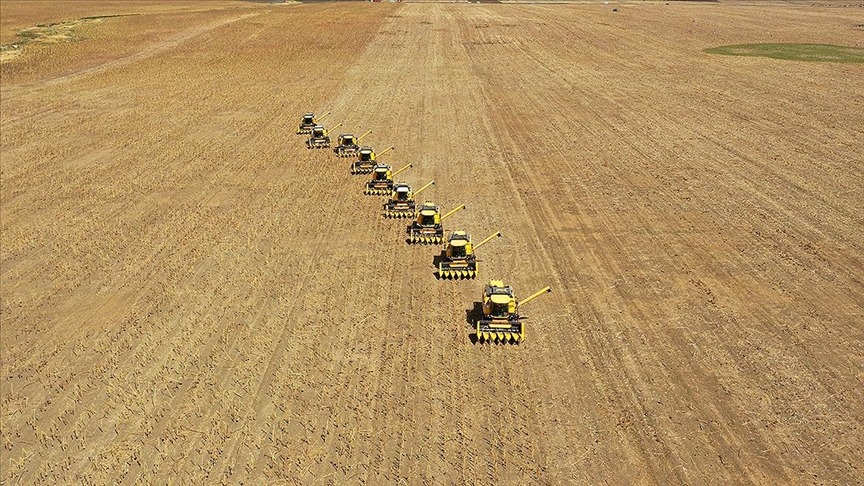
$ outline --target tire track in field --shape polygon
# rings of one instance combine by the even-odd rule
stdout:
[[[737,316],[729,311],[729,309],[723,309],[721,313],[722,318],[727,320],[734,326],[739,328],[739,332],[752,335],[750,339],[759,340],[764,342],[764,338],[760,338],[760,337],[747,330],[740,328],[737,324],[741,316]],[[639,114],[635,113],[634,125],[637,132],[642,130],[645,127],[653,126],[647,119],[643,122],[639,123]],[[712,161],[716,160],[718,167],[728,167],[728,162],[721,160],[717,160],[716,157],[709,153],[704,155],[708,160]],[[736,154],[736,159],[746,160],[750,165],[755,167],[755,160],[740,152]],[[753,190],[749,191],[749,193],[758,196],[765,190],[762,188],[753,187]],[[745,286],[749,282],[745,281],[739,281],[732,284],[736,287]],[[743,174],[738,176],[740,181],[743,181],[745,185],[750,178],[745,176]],[[763,198],[767,202],[760,205],[762,206],[770,208],[774,202]],[[707,267],[713,263],[709,260],[705,260],[699,266]],[[720,180],[719,182],[733,190],[734,190],[734,186],[728,185],[727,180]],[[642,155],[647,156],[644,152],[639,150],[639,146],[633,148]],[[771,319],[770,314],[763,314],[762,319]],[[797,227],[807,226],[805,222],[801,222],[800,224],[796,224]],[[703,206],[710,206],[713,204],[709,201],[706,201],[707,204],[703,204]],[[834,391],[826,391],[827,394],[834,395]],[[789,215],[793,214],[791,210],[789,211],[783,211]],[[730,349],[730,356],[734,355],[732,349]],[[655,173],[650,175],[654,177],[658,177]],[[646,148],[656,148],[649,145]],[[749,174],[753,172],[753,170],[748,170]],[[848,225],[841,225],[841,227],[848,227]],[[646,136],[645,139],[650,139],[650,136]],[[796,361],[800,361],[796,358],[792,358]],[[751,263],[750,268],[754,268]],[[733,281],[738,279],[733,277]],[[720,173],[719,169],[716,173]],[[794,400],[794,396],[790,399]],[[732,249],[730,248],[730,254]],[[715,286],[715,292],[717,289]]]
[[[629,177],[633,182],[631,183],[632,187],[639,187],[645,185],[642,181],[646,179],[640,180],[639,176],[647,178],[651,175],[643,172],[644,176],[639,174],[641,171],[637,168],[635,175],[629,166],[628,169],[625,173],[627,175],[624,177]],[[550,59],[545,59],[546,62],[543,63],[542,66],[555,66],[561,64]],[[573,253],[573,257],[565,259],[560,259],[556,258],[556,261],[573,261],[577,257],[578,253]],[[552,210],[552,208],[546,209],[546,213],[552,215],[558,213],[560,214],[560,211],[556,210]],[[509,113],[517,113],[525,111],[524,109],[511,109]],[[552,123],[550,127],[559,127],[563,125],[560,123]],[[615,174],[608,174],[606,175],[614,180],[618,176]],[[637,128],[645,125],[644,124],[640,124],[637,122],[633,125]],[[536,70],[538,72],[542,72],[544,68],[538,66]],[[533,50],[530,52],[544,52],[541,48],[537,50]],[[536,190],[534,191],[530,191],[534,194],[538,194],[542,191]],[[567,159],[567,158],[563,156],[557,159],[563,161]],[[553,67],[550,74],[555,77],[554,69]],[[526,176],[522,180],[528,181],[532,180]],[[566,245],[559,244],[555,247],[562,247],[562,246],[566,247]],[[489,78],[495,78],[495,75],[490,75]],[[515,115],[510,118],[518,118],[518,115]],[[560,221],[561,220],[560,216],[555,218]],[[757,471],[751,471],[756,474],[760,474]],[[564,117],[555,117],[553,114],[553,118],[562,118]],[[635,150],[638,155],[638,148],[637,147]],[[536,104],[539,102],[535,99],[534,102]],[[638,113],[636,115],[637,120],[633,120],[638,121]],[[564,139],[568,139],[570,137],[565,136]],[[526,145],[532,142],[526,141]],[[620,270],[617,270],[616,273],[620,273]],[[618,244],[620,245],[622,244],[619,240]],[[514,166],[517,167],[521,169],[521,166]],[[537,214],[542,214],[542,212],[538,212]],[[644,379],[640,380],[641,381],[647,381]],[[571,135],[575,137],[579,135]],[[567,173],[566,169],[563,173]],[[586,187],[585,189],[587,190],[590,188]],[[601,133],[597,135],[602,135],[602,131]],[[579,79],[577,78],[570,78],[573,79]],[[496,58],[497,56],[492,55]],[[530,64],[526,62],[525,64]],[[535,143],[531,145],[536,145]],[[612,228],[610,226],[610,231]],[[598,82],[598,86],[600,85]],[[551,51],[544,51],[549,52]]]
[[[214,343],[213,339],[217,339],[220,344],[223,341],[223,338],[219,336],[222,334],[218,331],[212,333],[208,333],[209,338],[207,337],[203,338],[206,340],[200,342],[205,345],[206,349],[214,349]],[[199,382],[195,387],[189,388],[183,388],[195,392],[192,399],[195,400],[195,396],[200,397],[202,390],[207,390],[205,389],[211,385],[208,384],[202,384]],[[231,174],[230,169],[226,170],[219,168],[216,173],[221,175],[221,176],[230,178],[232,177],[236,178],[239,174],[235,171]],[[176,433],[176,428],[172,427],[170,431],[166,432],[167,438],[173,443],[177,441],[178,437]],[[255,157],[250,157],[252,153],[243,151],[243,145],[239,145],[241,151],[241,155],[237,158],[240,160],[248,160]],[[179,396],[174,397],[178,400],[185,401],[183,409],[188,409],[188,404],[190,400],[182,398],[182,394]],[[218,208],[222,204],[224,204],[224,201],[220,201],[221,197],[214,200],[211,198],[216,205],[215,207]],[[166,419],[162,421],[160,427],[166,426],[166,420],[175,420],[176,419],[171,419],[170,416],[162,418]],[[118,362],[113,360],[106,363],[109,367],[117,366]],[[160,258],[164,264],[164,256],[160,256],[158,254],[153,258],[160,261]],[[100,472],[100,474],[103,473],[111,474],[110,467]],[[177,186],[182,187],[186,181],[182,180],[176,181],[178,182]],[[160,304],[159,301],[151,301],[152,304],[158,308]],[[150,477],[150,471],[144,471],[144,477]],[[132,396],[141,394],[138,391],[133,389]],[[147,344],[151,344],[155,342],[148,337]],[[123,341],[124,345],[129,342],[124,335]],[[141,380],[145,380],[139,374],[139,377],[136,377],[136,381]],[[273,161],[268,160],[266,163],[271,166],[273,165]],[[292,189],[291,192],[298,193],[300,192],[295,189]],[[205,162],[211,163],[215,160],[209,159]],[[223,222],[218,224],[224,227],[227,225]],[[206,354],[202,356],[202,359],[208,359]],[[220,413],[218,408],[213,410],[218,414]],[[144,465],[144,469],[147,469],[148,464],[146,462]],[[160,340],[165,338],[164,334],[158,339]],[[183,467],[182,463],[179,468],[181,472],[184,466]],[[235,165],[238,167],[242,167],[242,163]],[[207,199],[203,197],[203,202],[207,203]],[[94,477],[86,472],[87,477]],[[292,116],[291,125],[295,123]],[[125,474],[129,474],[131,470],[127,470]],[[206,245],[197,245],[195,246],[206,247]],[[288,127],[288,132],[294,127]],[[304,148],[303,155],[307,155]],[[300,112],[300,109],[296,109],[295,112]],[[213,181],[218,183],[218,178]],[[129,425],[133,425],[133,429],[135,428],[134,424],[126,424]],[[230,329],[223,326],[222,329]],[[206,343],[209,342],[205,339],[210,339],[209,344]],[[135,447],[137,448],[133,450],[140,450],[140,448]],[[129,456],[127,456],[126,460],[129,461]],[[218,369],[214,368],[215,371],[218,372]],[[68,474],[67,470],[63,471]],[[191,428],[195,428],[194,424]],[[169,447],[168,451],[172,450]],[[133,469],[132,473],[136,472]],[[97,435],[102,433],[100,431]],[[126,477],[133,477],[130,475]],[[268,151],[272,153],[272,150]],[[335,205],[335,201],[332,203]],[[182,234],[181,234],[177,236],[182,236]],[[241,308],[246,306],[240,306]],[[168,329],[167,327],[162,329]],[[221,344],[219,346],[225,346]],[[183,442],[187,442],[184,439]],[[126,448],[125,444],[123,447]],[[180,413],[178,410],[178,415]],[[160,428],[159,430],[164,430]],[[155,464],[154,462],[150,464]],[[119,329],[122,331],[122,328]],[[243,297],[241,293],[241,297]],[[177,403],[176,401],[173,403]],[[163,453],[165,452],[163,449]],[[134,461],[134,454],[133,459]]]
[[[448,410],[441,420],[441,398],[464,388],[451,378],[439,383],[431,377],[466,376],[462,367],[477,368],[465,355],[454,364],[437,371],[442,356],[449,356],[452,352],[443,336],[452,336],[463,348],[470,345],[464,324],[464,308],[470,304],[478,284],[435,281],[429,265],[433,250],[427,248],[405,248],[406,253],[400,271],[405,288],[394,312],[387,313],[392,326],[405,328],[400,338],[405,344],[394,348],[385,344],[383,363],[392,362],[395,376],[382,373],[380,389],[394,398],[381,401],[381,414],[395,416],[396,420],[371,426],[371,430],[382,430],[386,453],[372,446],[370,456],[388,455],[395,458],[380,463],[383,471],[390,471],[385,481],[407,476],[435,477],[433,464],[445,464],[450,460],[481,462],[480,471],[488,471],[494,477],[501,477],[507,469],[496,465],[487,451],[491,440],[474,439],[494,433],[484,422],[471,421],[472,412],[465,408],[466,418],[458,418]],[[454,132],[448,111],[435,109],[435,101],[445,100],[456,86],[452,84],[439,85],[421,78],[410,66],[421,58],[437,74],[441,68],[443,57],[460,52],[461,46],[444,23],[437,23],[434,15],[413,13],[403,8],[391,14],[386,25],[381,28],[377,45],[359,57],[357,71],[349,70],[345,77],[358,82],[346,82],[335,105],[350,104],[363,114],[364,124],[376,130],[372,144],[376,146],[397,145],[397,150],[387,160],[401,166],[402,160],[416,164],[404,178],[419,183],[435,178],[439,183],[424,196],[435,199],[445,211],[464,199],[471,208],[480,197],[464,189],[467,178],[451,170],[464,159],[459,146],[451,146],[454,134],[461,140],[469,140],[470,132]],[[471,448],[460,459],[435,457],[433,451],[440,450],[445,437],[461,435]],[[471,221],[488,219],[489,215],[482,212],[483,204],[476,204],[482,211],[474,217],[468,209],[453,218],[460,226],[472,229]],[[374,65],[377,57],[389,59],[372,79],[362,77],[364,67]],[[454,420],[473,428],[469,431],[437,430],[437,423],[454,424]],[[427,46],[409,41],[420,31],[431,33],[435,41]],[[492,405],[478,400],[477,394],[458,391],[457,395],[485,409]],[[405,222],[394,223],[393,244],[404,246],[402,235]],[[411,315],[425,316],[408,327],[398,324]],[[421,286],[427,288],[425,299],[408,298]],[[346,478],[350,473],[324,470],[320,474],[334,473],[333,478]],[[394,95],[382,103],[381,94],[394,90]],[[507,369],[503,367],[497,373],[506,383]],[[507,466],[516,471],[522,458]],[[410,417],[404,413],[405,406],[416,412]],[[440,300],[427,300],[442,291]],[[366,446],[360,444],[356,450],[359,455]],[[502,430],[514,429],[513,424],[508,423]],[[409,401],[404,395],[418,397]],[[467,103],[476,103],[478,99],[472,98]]]
[[[632,378],[634,375],[638,376],[638,372],[631,368],[629,375],[621,378],[622,382],[626,387],[625,389],[635,389],[634,383],[639,383]],[[589,349],[607,349],[603,354],[612,353],[614,348],[608,344],[602,344],[595,339]],[[650,424],[650,419],[648,413],[642,408],[637,416],[634,417],[635,420],[648,422]],[[552,252],[560,251],[560,249],[566,247],[565,243],[559,239],[555,246],[553,246]],[[645,434],[651,434],[651,430],[656,430],[656,425],[646,425],[648,426],[639,428],[646,431]],[[621,364],[627,363],[626,356],[616,353]],[[573,261],[577,254],[573,254],[573,257],[567,258],[556,258],[556,261]],[[627,407],[629,409],[638,410],[641,408],[638,403]],[[529,185],[531,180],[524,176],[519,178]],[[616,267],[614,273],[617,274],[622,274],[622,267]],[[606,394],[607,398],[614,403],[616,399],[610,397],[607,390]],[[670,452],[668,449],[660,452],[664,455],[669,456]],[[623,425],[619,419],[618,427],[624,426],[628,429],[626,421]],[[653,472],[654,477],[660,477],[663,473],[657,472]],[[546,214],[553,214],[556,213],[547,207]],[[567,160],[560,151],[559,154],[563,156],[558,160]],[[607,375],[611,369],[606,369],[603,375]],[[543,214],[543,211],[535,211],[534,214]],[[622,245],[622,240],[616,240],[618,245]],[[544,226],[550,227],[548,219]],[[536,194],[538,190],[528,192]],[[531,143],[526,140],[523,145]],[[517,167],[512,167],[517,171],[520,169]],[[634,419],[627,419],[628,421]],[[538,205],[543,203],[537,203]]]

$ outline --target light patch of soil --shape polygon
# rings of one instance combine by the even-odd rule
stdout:
[[[109,17],[97,17],[93,18],[83,18],[70,21],[40,25],[20,30],[18,35],[21,39],[13,43],[0,46],[0,62],[4,63],[12,60],[20,56],[26,46],[40,46],[80,40],[82,38],[75,35],[76,29],[83,24],[100,22]]]

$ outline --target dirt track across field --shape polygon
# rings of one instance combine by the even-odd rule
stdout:
[[[84,40],[29,49],[2,67],[2,193],[0,197],[0,349],[2,357],[0,480],[5,484],[109,483],[428,484],[861,483],[864,479],[864,117],[864,66],[710,55],[702,49],[725,44],[784,41],[853,45],[864,40],[864,9],[781,5],[650,3],[529,5],[319,3],[275,6],[235,2],[188,2],[123,12],[123,2],[94,2],[90,13],[77,1],[75,16],[135,13],[89,26]],[[302,111],[328,111],[355,134],[373,128],[370,145],[397,148],[381,160],[415,166],[402,176],[411,183],[438,182],[423,195],[447,209],[468,204],[444,224],[482,237],[499,229],[505,236],[483,247],[478,281],[437,281],[431,264],[438,249],[405,245],[403,223],[380,218],[381,198],[362,195],[362,181],[329,151],[308,151],[294,131]],[[474,345],[465,315],[490,277],[503,278],[522,298],[548,284],[555,291],[528,304],[527,340],[520,346]],[[25,2],[3,2],[4,34],[39,23]]]

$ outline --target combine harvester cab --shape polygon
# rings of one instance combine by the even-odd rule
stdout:
[[[412,167],[414,164],[408,164],[395,172],[392,172],[392,167],[387,164],[377,164],[374,169],[372,179],[366,183],[364,194],[369,195],[379,195],[384,196],[392,194],[394,187],[393,177]]]
[[[307,149],[320,148],[326,148],[330,147],[331,141],[328,130],[321,125],[316,125],[312,128],[309,139],[306,141]],[[333,129],[337,128],[343,124],[339,122]]]
[[[460,210],[466,207],[463,203],[444,215],[440,215],[439,206],[427,201],[415,211],[416,218],[412,225],[407,228],[408,234],[407,242],[410,244],[439,244],[443,243],[444,237],[444,232],[442,224],[443,220]]]
[[[383,214],[385,218],[408,218],[414,216],[416,207],[415,196],[436,183],[431,181],[412,193],[411,186],[406,183],[395,183],[393,189],[390,200],[383,206],[384,212]]]
[[[302,115],[300,123],[296,134],[310,134],[315,126],[320,124],[320,121],[330,114],[330,112],[326,113],[319,118],[316,118],[315,113],[309,112]]]
[[[478,342],[520,343],[525,337],[524,321],[528,317],[519,313],[519,307],[526,304],[540,295],[551,291],[550,287],[543,288],[522,301],[517,303],[512,287],[504,285],[503,281],[497,280],[491,280],[484,288],[482,299],[482,316],[476,323],[476,335]]]
[[[470,235],[463,231],[454,231],[449,238],[439,261],[437,274],[439,278],[450,278],[454,279],[465,278],[476,278],[478,266],[478,261],[474,252],[486,243],[497,237],[501,236],[500,232],[494,233],[474,246]]]
[[[333,148],[334,153],[339,157],[349,157],[356,156],[360,148],[359,143],[367,136],[373,132],[369,130],[359,137],[355,137],[353,134],[347,133],[339,134],[337,146]]]
[[[391,146],[386,149],[377,155],[372,147],[362,147],[357,153],[358,158],[351,164],[350,172],[352,175],[371,174],[377,164],[376,162],[376,158],[384,155],[395,147]]]

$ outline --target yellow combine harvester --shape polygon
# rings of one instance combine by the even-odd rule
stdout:
[[[466,207],[464,203],[442,216],[438,206],[430,202],[425,202],[416,212],[416,220],[407,228],[408,232],[408,238],[407,240],[409,244],[439,244],[443,243],[443,236],[444,232],[442,224],[443,220],[460,210]]]
[[[330,111],[326,113],[317,119],[315,114],[311,112],[304,114],[301,119],[298,129],[296,133],[299,134],[311,134],[312,128],[319,124],[326,116],[330,115]]]
[[[370,129],[359,137],[355,137],[353,134],[347,133],[340,134],[338,138],[338,144],[333,150],[338,157],[348,157],[355,156],[360,149],[359,143],[367,136],[373,132]]]
[[[431,186],[435,184],[435,181],[431,181],[412,193],[411,186],[406,183],[395,183],[390,200],[384,204],[384,218],[406,218],[414,216],[416,204],[414,199],[416,195]]]
[[[325,129],[322,125],[316,125],[312,128],[310,136],[306,143],[308,149],[317,148],[329,148],[331,143],[331,139],[329,135],[329,130]],[[332,128],[335,129],[342,125],[341,122]]]
[[[454,231],[449,237],[440,261],[438,265],[438,274],[439,278],[476,278],[478,261],[474,252],[477,249],[494,238],[502,236],[500,232],[494,233],[477,244],[473,245],[470,235],[463,231]]]
[[[501,280],[492,280],[485,286],[482,297],[482,316],[476,323],[476,335],[478,342],[487,341],[500,342],[504,343],[509,342],[517,343],[523,340],[525,336],[524,321],[528,317],[519,314],[519,307],[526,304],[544,293],[551,292],[551,288],[547,286],[520,302],[516,300],[511,286],[505,286]]]
[[[382,195],[386,196],[392,192],[394,184],[393,177],[412,167],[414,164],[408,164],[395,172],[392,172],[392,167],[387,164],[378,164],[374,167],[372,180],[368,181],[364,190],[364,194],[369,195]]]
[[[358,152],[358,158],[351,164],[350,172],[352,175],[367,174],[371,174],[377,164],[376,162],[376,158],[384,155],[395,147],[391,146],[378,154],[370,147],[362,147]]]

